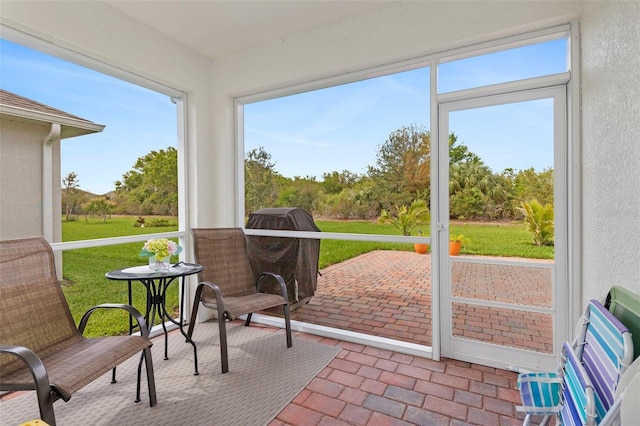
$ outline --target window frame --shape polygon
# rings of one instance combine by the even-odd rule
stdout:
[[[243,108],[245,104],[287,96],[423,67],[430,67],[430,131],[432,135],[432,145],[438,145],[439,122],[438,103],[444,99],[453,100],[462,93],[492,91],[495,87],[485,86],[453,92],[438,92],[437,66],[441,63],[452,61],[562,38],[567,39],[567,72],[497,84],[492,86],[513,88],[531,84],[535,86],[553,84],[559,80],[568,79],[566,124],[567,134],[566,161],[567,223],[569,223],[567,247],[567,280],[568,324],[574,324],[580,314],[579,298],[580,292],[580,260],[579,256],[581,244],[580,159],[580,86],[579,23],[572,22],[564,24],[477,43],[432,54],[427,54],[404,60],[310,81],[288,85],[262,92],[241,96],[234,98],[236,149],[236,226],[244,227],[245,212],[244,207],[244,119]],[[427,347],[404,342],[391,343],[374,336],[366,340],[347,331],[331,330],[310,324],[299,325],[300,330],[335,338],[362,343],[410,354],[426,355],[425,350],[436,360],[440,358],[439,331],[440,319],[434,320],[440,313],[438,286],[433,285],[433,301],[432,314],[432,347]],[[416,243],[431,243],[431,237],[395,236],[372,234],[359,234],[273,230],[245,229],[246,235],[362,241]],[[280,325],[277,319],[261,316],[255,319],[267,324]],[[437,223],[432,221],[431,235],[437,235]],[[437,273],[438,265],[432,265],[432,272]],[[435,179],[432,175],[432,194]]]

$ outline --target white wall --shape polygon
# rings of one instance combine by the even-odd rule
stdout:
[[[601,297],[609,286],[617,283],[640,294],[640,193],[640,2],[586,2],[582,23],[582,100],[583,244],[583,305],[590,298]]]

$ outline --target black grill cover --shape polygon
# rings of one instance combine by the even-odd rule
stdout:
[[[318,264],[320,244],[320,239],[308,239],[256,236],[247,236],[247,242],[248,252],[253,272],[256,277],[263,272],[273,272],[281,275],[286,283],[290,305],[311,298],[317,286]],[[302,208],[265,208],[250,214],[246,227],[248,229],[291,230],[320,232],[311,215]],[[268,288],[266,292],[280,294],[276,288]]]

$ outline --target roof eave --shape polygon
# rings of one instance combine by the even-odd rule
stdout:
[[[0,115],[7,115],[22,119],[47,123],[56,123],[60,124],[62,128],[61,135],[61,139],[102,132],[106,125],[98,124],[88,121],[70,118],[57,115],[34,111],[22,108],[5,105],[0,105]]]

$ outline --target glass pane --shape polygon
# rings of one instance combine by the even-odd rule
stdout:
[[[62,195],[62,221],[76,222],[72,229],[64,227],[63,241],[79,240],[135,234],[134,226],[139,227],[144,224],[145,233],[166,232],[168,227],[177,228],[177,127],[176,106],[168,96],[20,45],[0,39],[0,78],[3,90],[72,115],[105,126],[100,132],[72,137],[63,137],[60,143],[60,168]],[[130,215],[131,223],[126,227],[112,222],[112,215]],[[156,221],[154,216],[165,216]]]
[[[463,303],[453,303],[453,336],[527,350],[553,354],[553,339],[552,316],[547,314]]]
[[[553,138],[554,134],[553,119],[553,99],[542,99],[538,100],[457,111],[450,115],[450,129],[457,137],[458,143],[464,145],[496,174],[507,170],[525,170],[532,168],[539,172],[553,167]]]
[[[438,68],[438,93],[443,93],[473,88],[559,73],[567,71],[567,39],[559,39],[550,41],[449,62],[441,64]]]

